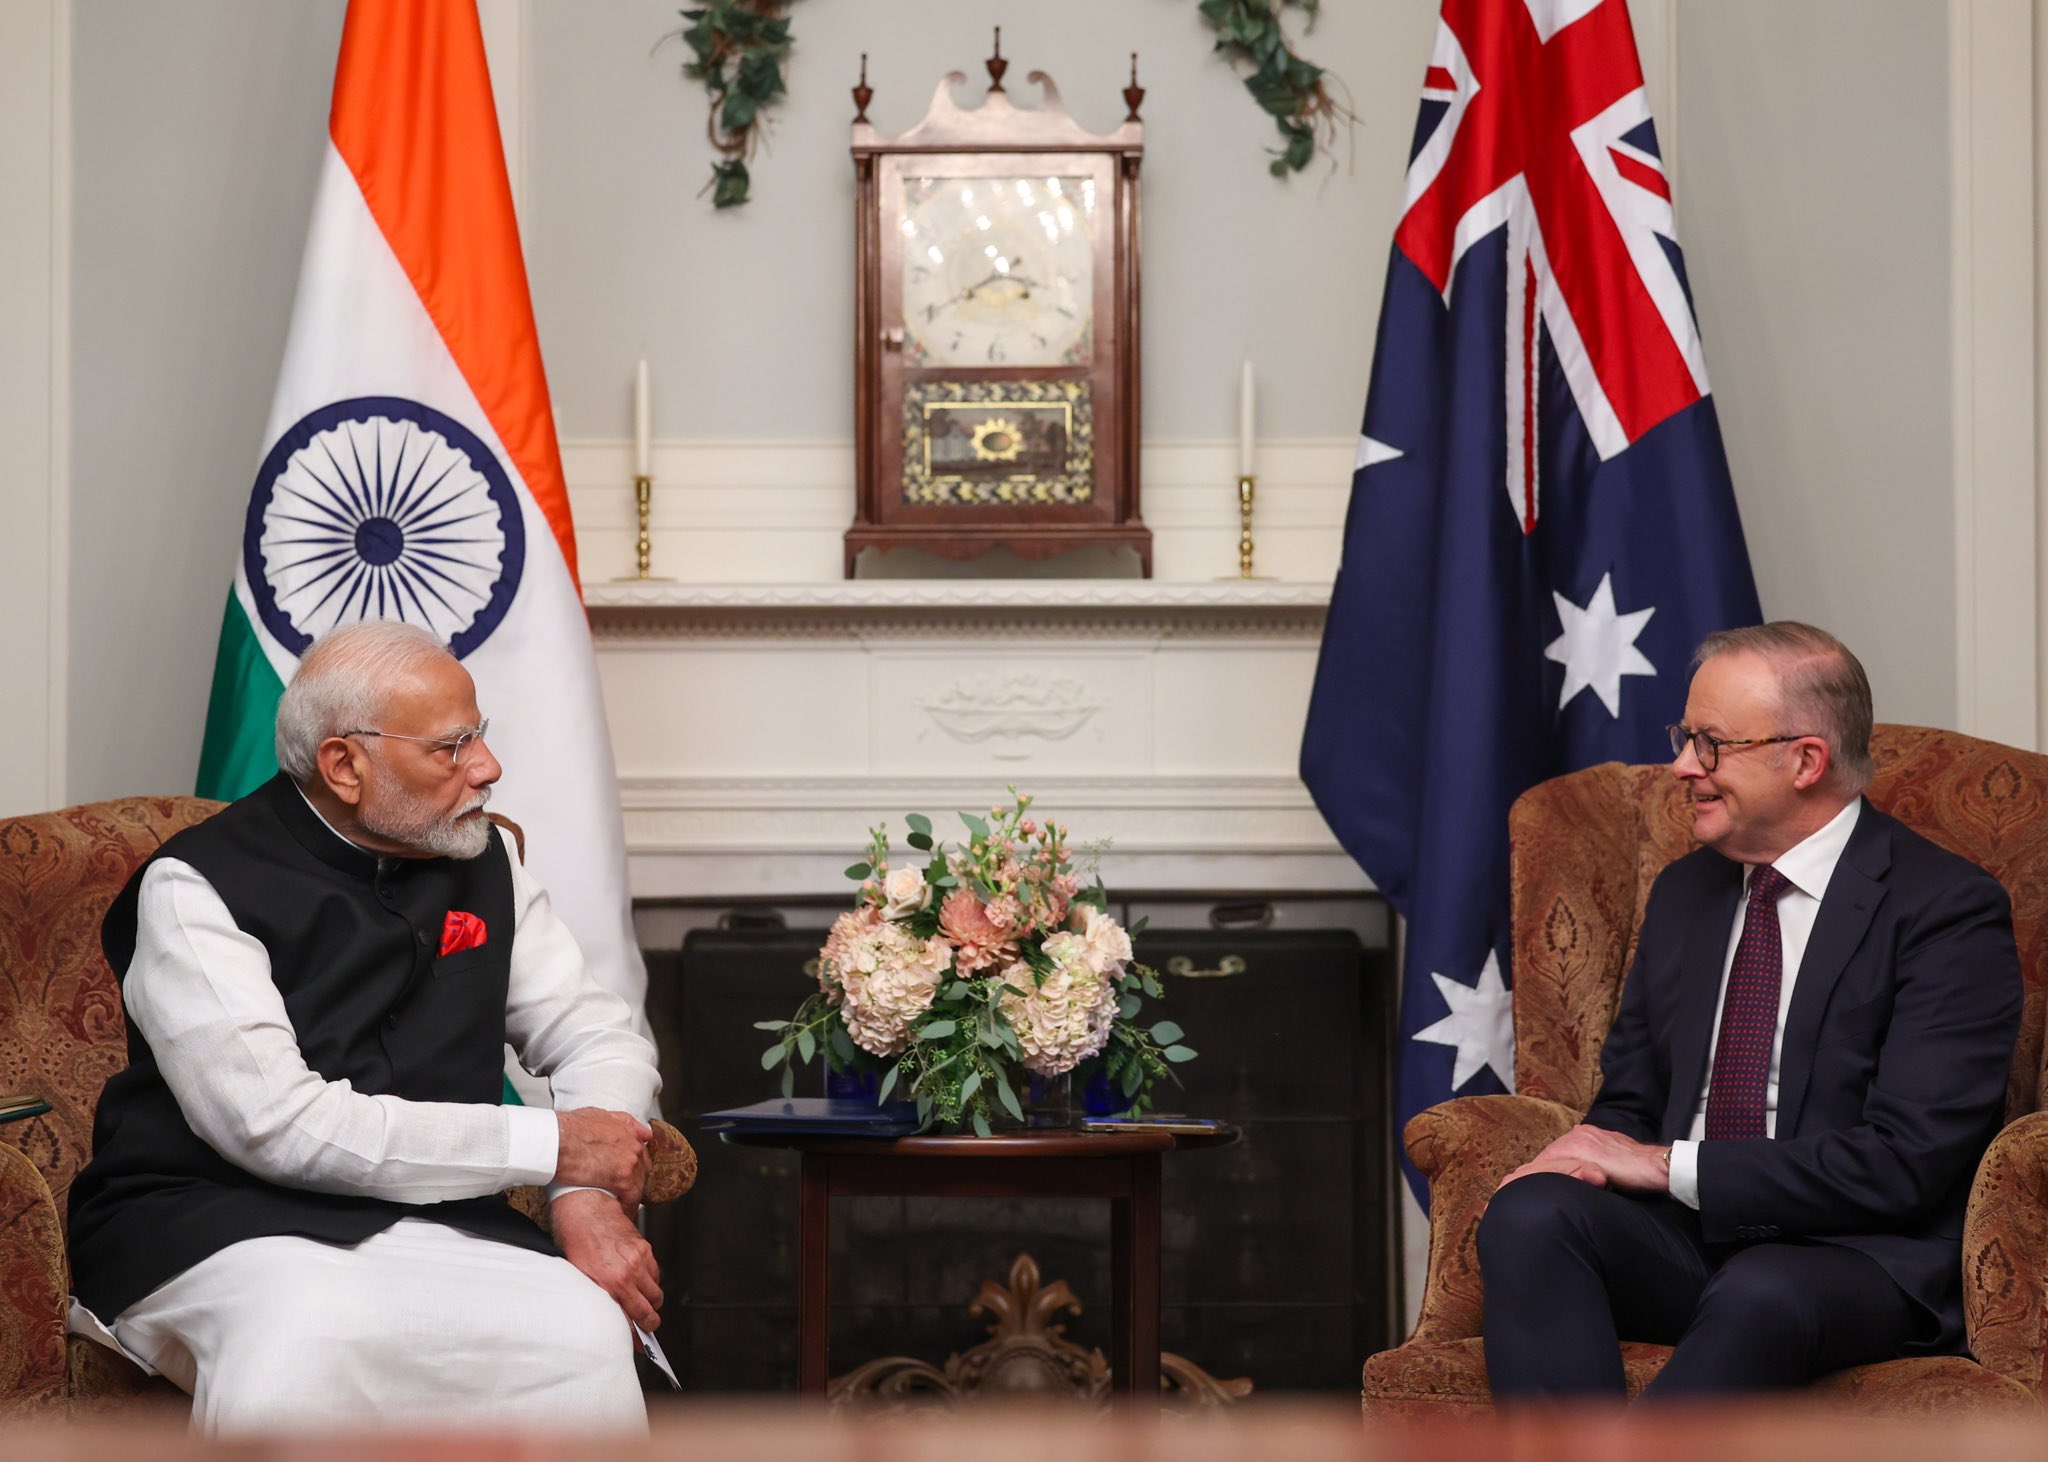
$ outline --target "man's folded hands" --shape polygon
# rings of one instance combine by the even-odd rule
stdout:
[[[659,1270],[650,1247],[616,1200],[601,1191],[578,1191],[562,1195],[550,1204],[549,1215],[553,1235],[564,1256],[615,1300],[629,1319],[651,1333],[657,1329],[663,1296],[659,1284]]]
[[[626,1113],[595,1108],[585,1108],[556,1112],[560,1132],[555,1182],[604,1189],[613,1195],[624,1214],[631,1217],[639,1207],[651,1169],[650,1142],[653,1130],[642,1120]]]
[[[1642,1192],[1664,1192],[1669,1190],[1669,1169],[1664,1146],[1641,1143],[1614,1131],[1581,1123],[1546,1146],[1538,1155],[1506,1175],[1499,1187],[1532,1173],[1556,1172],[1599,1187]]]

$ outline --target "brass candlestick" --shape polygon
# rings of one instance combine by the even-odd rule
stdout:
[[[668,582],[667,577],[651,574],[651,546],[650,529],[652,476],[636,474],[633,480],[636,494],[638,527],[637,538],[637,573],[631,576],[621,576],[621,581],[651,581]]]
[[[1254,475],[1247,474],[1239,476],[1238,483],[1241,528],[1239,545],[1240,579],[1251,579],[1255,577],[1253,570],[1254,546],[1252,524],[1256,479]]]

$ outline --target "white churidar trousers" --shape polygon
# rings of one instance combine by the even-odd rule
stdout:
[[[194,1425],[208,1433],[456,1427],[514,1430],[646,1432],[646,1410],[634,1368],[631,1326],[615,1301],[566,1260],[475,1237],[429,1220],[407,1219],[351,1248],[288,1235],[237,1242],[179,1275],[125,1311],[112,1328],[123,1345],[194,1396]]]

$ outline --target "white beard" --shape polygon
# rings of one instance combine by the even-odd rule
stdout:
[[[480,856],[490,844],[491,826],[486,818],[468,814],[480,812],[489,800],[490,787],[480,788],[473,800],[453,814],[443,814],[405,787],[387,769],[378,764],[373,798],[366,798],[357,815],[361,826],[367,831],[434,855],[466,860]]]

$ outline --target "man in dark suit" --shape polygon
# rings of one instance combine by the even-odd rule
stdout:
[[[1700,849],[1670,865],[1653,887],[1617,1017],[1601,1055],[1603,1087],[1582,1123],[1504,1180],[1479,1228],[1488,1377],[1499,1400],[1624,1395],[1620,1339],[1674,1344],[1674,1354],[1647,1394],[1662,1396],[1791,1386],[1851,1364],[1963,1350],[1960,1237],[1973,1170],[1999,1125],[2023,993],[2007,895],[1992,877],[1866,804],[1872,701],[1863,668],[1840,641],[1811,626],[1782,622],[1710,636],[1698,652],[1683,725],[1672,728],[1673,774],[1688,786]]]

